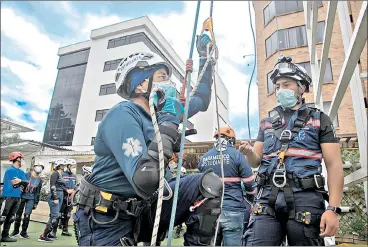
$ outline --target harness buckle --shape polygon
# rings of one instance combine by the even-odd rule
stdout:
[[[319,177],[324,178],[320,175],[315,174],[314,177],[315,184],[318,189],[322,188],[324,187],[323,183],[322,185],[319,184],[317,178]]]
[[[282,131],[280,137],[280,139],[281,141],[286,139],[287,140],[291,140],[292,136],[292,132],[290,130],[286,129]]]
[[[307,225],[309,225],[311,223],[312,215],[310,212],[302,212],[298,211],[300,212],[296,212],[295,219],[296,221],[301,222]]]
[[[138,200],[135,198],[130,198],[127,200],[123,202],[127,203],[127,209],[123,211],[128,215],[131,216],[135,216],[136,218],[137,214],[135,204],[134,206],[132,202],[136,202]]]
[[[286,171],[283,165],[281,164],[280,163],[277,167],[276,171],[274,172],[273,179],[273,183],[276,187],[281,188],[285,186],[287,181],[286,176]]]

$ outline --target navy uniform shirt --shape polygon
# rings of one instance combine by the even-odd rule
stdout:
[[[243,191],[241,183],[242,181],[244,183],[246,194],[252,195],[256,193],[255,182],[255,177],[250,166],[247,162],[243,154],[230,145],[228,145],[226,150],[222,152],[223,154],[224,177],[225,187],[223,203],[223,209],[226,210],[232,211],[240,209],[245,209],[245,206],[243,196]],[[198,167],[201,172],[211,169],[221,178],[220,152],[214,147],[205,154],[203,156],[200,160]]]

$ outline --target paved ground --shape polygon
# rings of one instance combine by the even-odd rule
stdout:
[[[17,237],[18,241],[14,243],[1,243],[1,246],[36,246],[34,245],[40,246],[44,246],[42,245],[49,246],[77,246],[73,230],[73,227],[70,227],[69,231],[73,233],[73,237],[68,237],[62,236],[60,235],[61,231],[58,231],[58,239],[51,243],[47,243],[39,242],[37,241],[45,226],[46,225],[42,223],[30,222],[30,225],[28,230],[28,234],[30,237],[30,239],[26,239],[18,238]],[[173,239],[172,241],[172,245],[175,246],[183,246],[183,240],[182,238],[180,239]],[[160,245],[165,246],[166,246],[166,240]]]

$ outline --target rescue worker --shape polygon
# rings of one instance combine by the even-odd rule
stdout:
[[[44,231],[41,235],[38,240],[40,242],[52,242],[57,236],[52,234],[53,230],[58,227],[58,222],[60,215],[60,208],[63,198],[64,192],[71,194],[74,190],[67,189],[65,181],[62,176],[63,171],[66,165],[65,159],[57,159],[53,167],[54,171],[50,174],[50,192],[48,195],[48,202],[50,209],[50,217]]]
[[[21,195],[21,200],[20,205],[17,212],[14,225],[14,229],[10,236],[13,237],[17,237],[19,234],[19,230],[21,225],[22,217],[23,212],[24,212],[22,228],[20,235],[22,238],[29,239],[27,232],[30,220],[30,217],[33,210],[36,209],[39,202],[41,189],[43,182],[40,175],[44,169],[44,165],[40,162],[34,165],[31,172],[26,173],[26,178],[28,182],[27,186],[25,186]]]
[[[76,189],[76,169],[77,162],[73,159],[66,159],[66,167],[64,171],[62,176],[65,181],[67,189],[69,189],[73,190],[73,193],[71,194],[64,192],[63,202],[60,211],[61,216],[59,224],[59,228],[63,230],[62,231],[61,235],[64,236],[72,236],[72,235],[68,230],[68,226],[69,220],[71,216],[71,211],[73,210],[72,201],[72,195]],[[56,229],[54,229],[54,234],[56,231]]]
[[[251,200],[248,200],[248,196],[247,193],[246,188],[243,182],[242,181],[241,185],[243,193],[243,197],[246,210],[244,212],[243,227],[244,225],[242,240],[242,244],[244,247],[246,243],[245,238],[245,233],[248,227],[251,211],[252,206],[252,198],[254,201],[254,197],[249,199],[251,199]]]
[[[115,78],[117,87],[117,94],[128,100],[119,103],[109,111],[99,125],[94,145],[96,156],[92,174],[82,180],[80,185],[78,210],[73,216],[79,236],[79,245],[135,245],[139,242],[150,242],[155,212],[159,179],[159,162],[157,145],[148,102],[150,92],[153,86],[161,88],[167,97],[157,97],[157,121],[159,125],[163,145],[165,170],[174,152],[180,152],[180,134],[178,130],[183,107],[179,101],[172,94],[173,89],[170,81],[172,66],[155,53],[135,53],[123,59],[119,65]],[[185,245],[209,245],[220,210],[221,181],[212,171],[208,173],[182,177],[180,184],[175,226],[186,221],[188,230],[184,236]],[[206,111],[210,102],[212,81],[212,62],[206,70],[197,90],[189,103],[189,118],[200,111]],[[173,198],[163,201],[157,244],[162,241],[169,226]],[[206,59],[206,45],[211,41],[206,34],[198,39],[197,48],[202,57],[199,71],[201,71]],[[189,209],[195,202],[208,199],[191,213]],[[168,185],[174,190],[175,180],[171,180]],[[94,198],[100,198],[99,206]],[[204,220],[206,224],[200,224]],[[164,195],[168,194],[165,189]]]
[[[230,126],[226,126],[215,132],[214,138],[217,138],[213,148],[203,155],[199,163],[198,168],[202,173],[209,169],[213,169],[216,174],[221,177],[220,150],[222,150],[225,189],[224,194],[222,210],[220,221],[220,235],[223,237],[223,246],[241,246],[244,227],[243,220],[246,209],[247,211],[243,196],[243,191],[241,186],[242,182],[244,183],[247,196],[251,202],[256,192],[254,177],[251,167],[247,162],[243,154],[233,147],[236,142],[236,136],[235,132]],[[219,244],[220,240],[215,244]]]
[[[246,236],[248,245],[262,245],[275,246],[280,245],[286,235],[289,245],[324,245],[323,237],[335,235],[338,229],[339,223],[340,204],[342,196],[344,177],[339,145],[332,122],[329,117],[318,109],[307,107],[303,96],[304,92],[309,92],[311,84],[311,79],[304,68],[292,62],[291,57],[281,57],[276,65],[270,77],[276,88],[276,97],[279,105],[273,109],[278,113],[274,117],[261,120],[259,133],[253,148],[247,141],[241,144],[240,149],[246,156],[249,163],[255,168],[260,164],[257,176],[257,182],[259,186],[259,192],[256,198]],[[324,188],[325,184],[321,164],[322,158],[324,159],[328,175],[332,179],[328,179],[329,199],[329,206],[325,209],[325,200],[328,195]]]
[[[0,218],[0,226],[4,224],[1,236],[1,242],[17,242],[17,240],[10,237],[9,232],[11,225],[15,220],[15,215],[18,209],[20,202],[21,195],[21,191],[28,183],[24,171],[20,169],[23,166],[25,166],[24,155],[19,152],[12,152],[9,156],[9,161],[13,163],[6,171],[3,178],[4,184],[1,197],[5,200],[5,205],[2,214]]]

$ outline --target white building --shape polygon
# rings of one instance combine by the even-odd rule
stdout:
[[[179,91],[184,74],[185,64],[164,38],[147,16],[97,29],[91,31],[91,40],[59,48],[59,57],[58,69],[59,69],[44,136],[44,142],[61,146],[71,146],[73,150],[87,151],[93,148],[92,144],[98,128],[99,123],[107,111],[123,99],[117,95],[114,80],[115,69],[122,58],[136,52],[152,51],[160,55],[173,66],[173,74],[172,79],[176,84]],[[207,112],[199,113],[188,122],[188,126],[196,128],[199,134],[187,138],[192,142],[203,141],[210,141],[217,125],[216,119],[214,89],[213,90],[212,100]],[[228,104],[228,92],[218,75],[216,83],[219,97],[219,105],[220,121],[222,125],[229,123]]]

